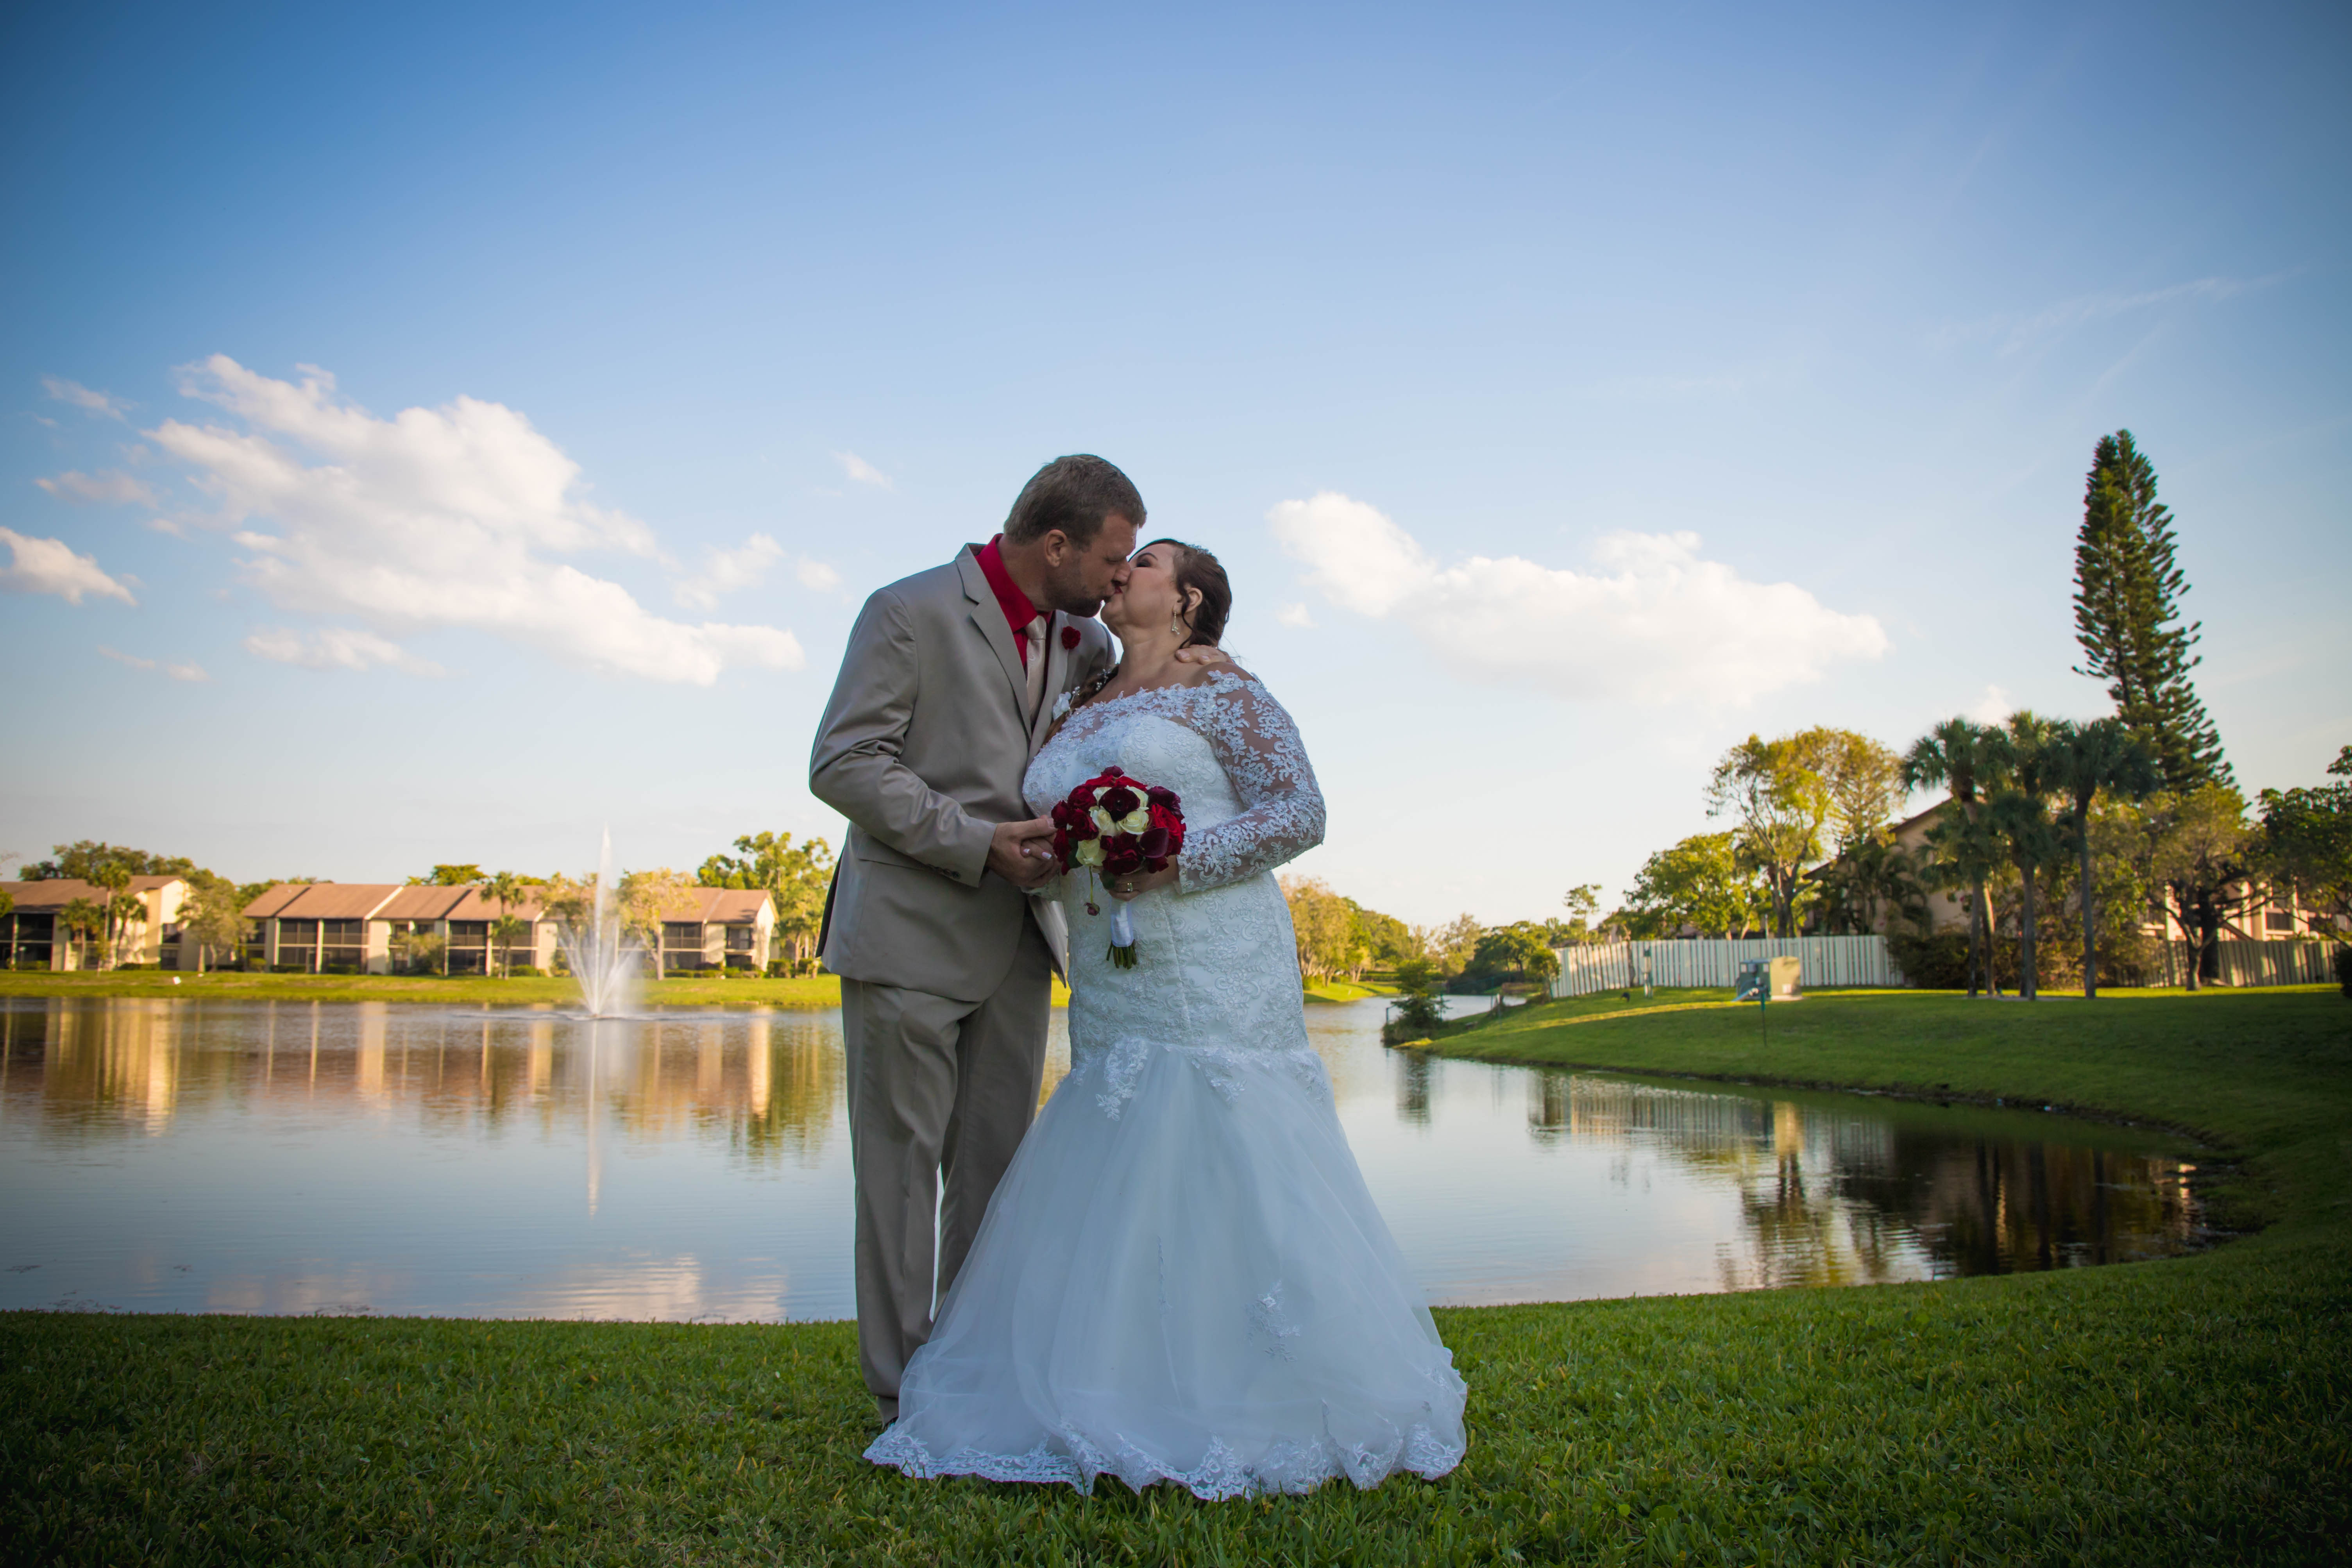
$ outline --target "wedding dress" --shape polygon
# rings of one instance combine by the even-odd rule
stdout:
[[[1059,892],[1070,922],[1070,1071],[1044,1108],[995,1193],[970,1254],[902,1382],[898,1419],[866,1453],[912,1476],[1069,1483],[1084,1493],[1105,1473],[1137,1488],[1171,1480],[1206,1499],[1307,1490],[1338,1476],[1368,1489],[1400,1469],[1435,1478],[1463,1458],[1465,1384],[1368,1191],[1336,1117],[1328,1074],[1307,1039],[1291,921],[1271,869],[1321,841],[1324,805],[1290,717],[1255,680],[1221,669],[1200,687],[1155,689],[1081,707],[1030,765],[1024,793],[1039,813],[1108,765],[1179,792],[1188,826],[1178,883],[1132,901],[1136,967],[1117,969],[1106,958],[1113,902],[1077,874]]]

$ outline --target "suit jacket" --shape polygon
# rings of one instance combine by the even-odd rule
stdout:
[[[1109,635],[1097,620],[1055,613],[1046,626],[1045,693],[1034,721],[1024,719],[1025,677],[1013,634],[969,544],[950,563],[915,574],[874,593],[859,615],[811,752],[810,790],[851,823],[831,889],[819,948],[826,968],[847,978],[905,987],[976,1003],[992,994],[1009,971],[1024,920],[1037,920],[1059,964],[1067,943],[1058,904],[1033,898],[985,868],[993,826],[1033,816],[1021,792],[1024,770],[1050,728],[1055,700],[1115,661]],[[1065,627],[1079,631],[1076,648],[1063,647]]]

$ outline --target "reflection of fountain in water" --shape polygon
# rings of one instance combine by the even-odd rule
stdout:
[[[586,921],[564,925],[560,938],[568,965],[580,986],[583,1000],[591,1017],[607,1017],[626,1014],[634,1004],[642,955],[641,946],[623,928],[616,907],[616,883],[610,828],[604,832],[598,871],[593,885],[593,901]]]

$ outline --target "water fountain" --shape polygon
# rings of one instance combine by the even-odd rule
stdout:
[[[642,958],[642,946],[624,930],[616,906],[616,879],[609,826],[604,832],[598,871],[590,890],[591,903],[583,920],[563,923],[559,940],[590,1018],[624,1016],[633,1012]]]

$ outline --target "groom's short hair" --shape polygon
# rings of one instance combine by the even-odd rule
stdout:
[[[1108,516],[1120,515],[1139,530],[1147,518],[1138,489],[1118,468],[1096,455],[1081,454],[1058,457],[1036,472],[1019,493],[1003,530],[1009,542],[1032,543],[1051,531],[1059,530],[1076,545],[1089,545]]]

